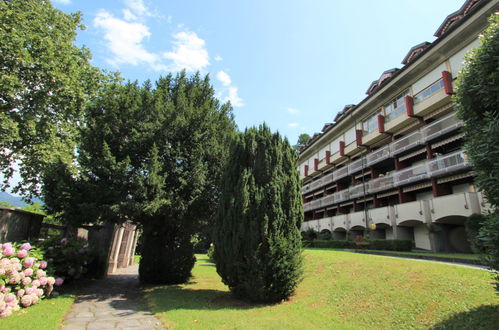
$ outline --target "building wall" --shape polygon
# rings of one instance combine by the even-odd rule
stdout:
[[[11,208],[0,207],[0,243],[11,242],[15,241],[18,242],[34,239],[38,237],[44,216],[42,215]]]

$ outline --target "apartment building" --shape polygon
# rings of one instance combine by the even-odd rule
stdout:
[[[344,239],[348,236],[362,235],[367,228],[371,238],[413,240],[416,248],[435,251],[468,252],[470,248],[465,236],[464,221],[470,214],[486,211],[487,204],[481,193],[476,191],[473,181],[473,175],[463,148],[463,134],[459,131],[463,124],[456,116],[452,98],[455,88],[455,81],[463,64],[465,55],[470,49],[479,47],[478,35],[487,27],[489,15],[499,10],[498,0],[467,0],[459,10],[447,16],[435,33],[437,39],[431,43],[425,42],[412,47],[402,61],[403,67],[387,70],[368,87],[365,98],[358,105],[347,105],[334,119],[334,123],[327,123],[300,152],[299,163],[300,176],[303,181],[304,219],[302,230],[313,228],[318,231],[329,231],[334,239]]]

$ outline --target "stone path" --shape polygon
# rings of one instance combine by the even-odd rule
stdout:
[[[84,329],[166,329],[161,326],[161,322],[150,313],[140,295],[138,277],[138,264],[130,267],[118,270],[116,274],[109,275],[107,278],[93,282],[88,287],[84,288],[82,293],[78,296],[75,303],[72,307],[71,312],[66,315],[63,330]]]

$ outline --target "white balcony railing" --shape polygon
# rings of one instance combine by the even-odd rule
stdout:
[[[358,198],[368,194],[368,183],[363,183],[365,184],[360,184],[353,186],[349,188],[349,197],[352,198]]]
[[[362,157],[352,162],[348,165],[348,174],[352,175],[353,174],[357,172],[362,171],[363,167],[365,169],[367,166],[366,158],[364,157]]]
[[[387,176],[382,176],[377,178],[370,181],[369,182],[369,193],[375,193],[380,191],[387,190],[393,188],[394,184],[392,175],[385,175]]]
[[[394,185],[399,186],[426,179],[430,176],[427,171],[427,164],[423,163],[395,172],[393,176],[394,180]]]
[[[428,171],[430,176],[433,177],[440,176],[468,168],[469,166],[466,155],[463,151],[459,151],[446,155],[436,157],[438,158],[433,159],[428,162]]]
[[[334,194],[330,195],[329,195],[322,198],[322,201],[321,206],[326,207],[331,205],[335,203],[335,198]]]
[[[315,180],[312,182],[311,182],[310,186],[310,190],[312,191],[322,186],[323,186],[323,178],[318,178],[320,179]]]
[[[334,197],[335,203],[340,203],[349,199],[349,190],[347,189],[345,189],[338,192],[334,192],[336,193],[332,194]]]
[[[371,166],[388,158],[391,156],[390,145],[387,145],[383,147],[368,154],[366,157],[367,166]]]
[[[338,169],[333,172],[334,180],[336,181],[347,176],[348,174],[348,166],[344,166]]]
[[[416,131],[391,143],[391,151],[392,155],[396,155],[410,149],[423,143],[422,136],[420,131]]]
[[[463,126],[463,122],[455,117],[455,114],[451,114],[434,122],[428,125],[421,129],[422,138],[424,142],[429,141],[437,137],[457,129],[458,128]]]

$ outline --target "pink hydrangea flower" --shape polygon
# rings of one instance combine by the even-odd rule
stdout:
[[[57,286],[61,286],[63,284],[64,280],[61,278],[57,278],[55,281],[55,285]]]
[[[0,268],[0,275],[4,275],[6,271],[5,268]]]
[[[32,282],[32,286],[36,288],[38,288],[40,285],[40,281],[38,280],[33,280]]]
[[[36,292],[37,296],[41,297],[41,295],[42,297],[44,293],[43,289],[37,289]]]
[[[9,284],[18,284],[21,280],[20,275],[17,273],[16,273],[12,275],[9,281]]]
[[[47,281],[50,286],[53,286],[55,284],[55,280],[54,277],[49,277],[48,276]]]
[[[27,307],[31,306],[32,302],[32,296],[27,294],[22,297],[21,298],[21,304],[23,307]]]
[[[8,307],[6,308],[2,311],[0,313],[0,318],[7,317],[11,315],[12,313],[12,309]]]
[[[31,257],[29,257],[24,260],[23,265],[27,268],[31,267],[31,265],[32,267],[35,261],[35,258]]]
[[[19,289],[17,292],[17,296],[20,297],[21,297],[25,294],[25,290],[23,289]]]
[[[40,267],[41,269],[45,269],[47,266],[47,262],[43,260],[40,262]]]
[[[43,286],[47,285],[48,281],[46,277],[41,277],[39,280],[39,281],[41,285],[42,286]]]
[[[25,276],[27,276],[31,277],[33,274],[33,269],[31,268],[26,268],[24,271]]]
[[[12,246],[13,245],[9,242],[2,244],[2,249],[11,248]]]
[[[6,295],[5,294],[4,301],[7,303],[14,301],[16,301],[16,296],[12,293],[10,293]]]
[[[45,277],[46,276],[46,272],[40,269],[38,271],[37,269],[36,276],[38,279],[42,277]]]
[[[36,292],[35,294],[31,294],[32,299],[32,303],[33,305],[38,303],[39,299],[37,295],[36,296]]]
[[[32,281],[30,277],[24,277],[26,278],[22,279],[22,285],[25,286],[29,285]]]
[[[25,291],[25,295],[31,295],[35,292],[36,288],[34,287],[28,287],[30,288],[26,288]]]
[[[62,238],[60,242],[63,244],[67,244],[68,240],[67,238]]]
[[[3,255],[7,257],[9,257],[13,255],[14,255],[15,251],[16,250],[12,247],[8,247],[3,249]]]
[[[30,243],[25,243],[21,245],[20,248],[21,249],[29,251],[32,247],[31,247]]]
[[[23,249],[19,250],[18,249],[17,256],[17,257],[23,259],[21,258],[25,258],[28,254],[28,251],[27,251]]]

